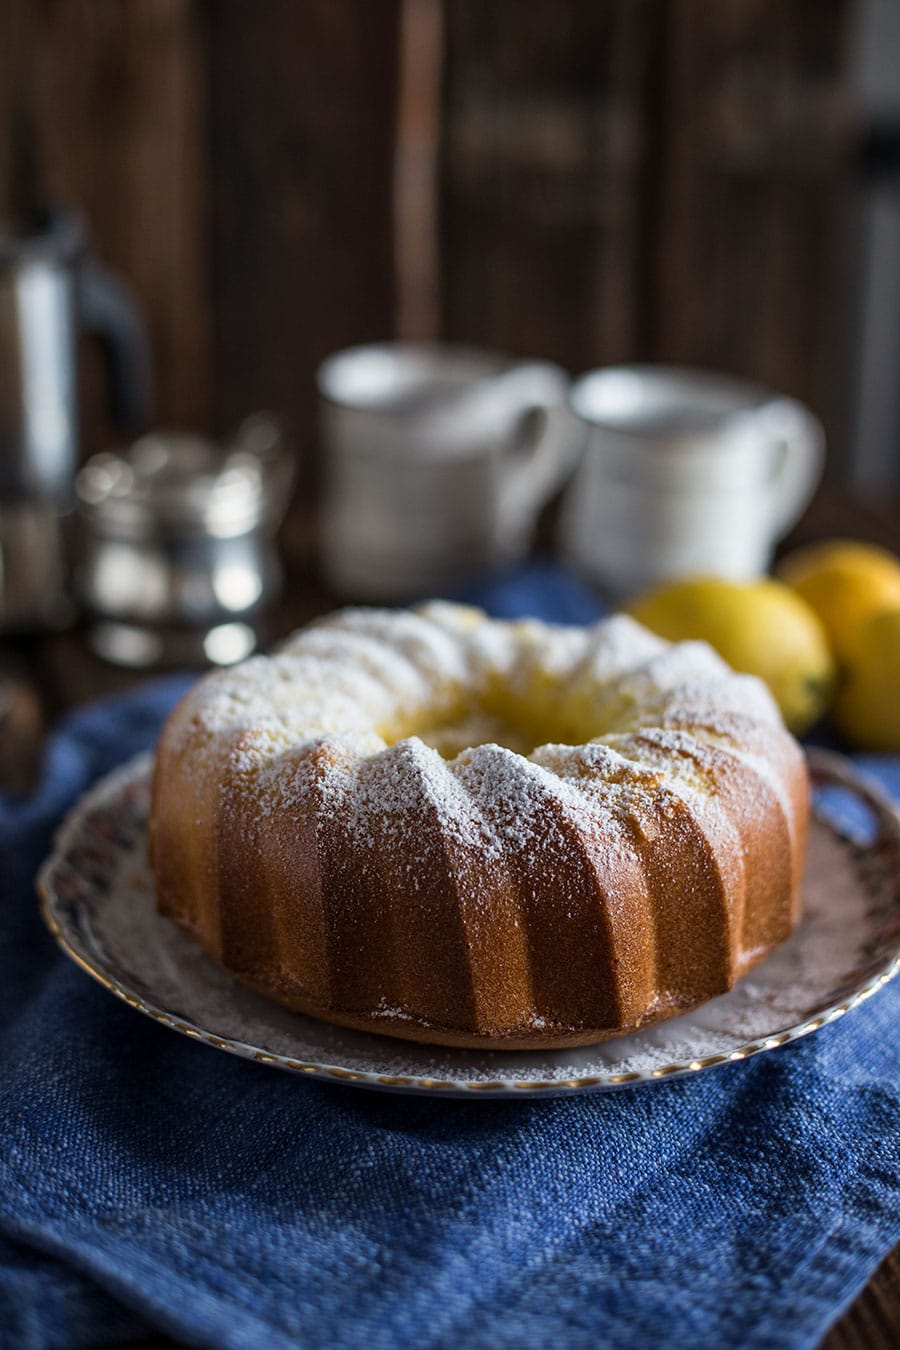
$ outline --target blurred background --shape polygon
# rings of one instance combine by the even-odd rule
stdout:
[[[900,10],[894,0],[558,0],[155,0],[7,0],[0,18],[5,112],[0,121],[0,187],[10,192],[13,129],[27,117],[48,197],[83,209],[98,253],[132,284],[150,323],[160,421],[189,429],[224,431],[257,407],[278,409],[297,443],[303,489],[316,484],[314,370],[325,354],[351,343],[390,336],[460,339],[557,361],[572,372],[607,363],[647,360],[696,364],[751,376],[804,400],[826,423],[831,478],[866,492],[897,491],[900,481]],[[88,349],[82,394],[85,455],[111,439]]]
[[[11,219],[25,185],[42,199],[82,211],[98,258],[128,283],[147,321],[153,360],[157,424],[221,437],[259,408],[277,414],[296,465],[296,496],[282,536],[294,604],[281,627],[319,609],[311,541],[322,469],[314,372],[326,355],[348,345],[388,338],[462,341],[557,363],[570,373],[626,361],[678,363],[749,377],[803,401],[826,427],[828,463],[812,535],[832,533],[831,506],[852,496],[867,509],[867,538],[895,546],[900,460],[900,6],[892,0],[356,0],[6,0],[0,14],[0,218]],[[80,342],[80,459],[123,443],[109,416],[105,374],[97,343]]]

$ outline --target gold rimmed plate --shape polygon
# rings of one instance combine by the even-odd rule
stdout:
[[[848,839],[818,808],[814,815],[803,888],[804,916],[795,934],[728,993],[691,1012],[634,1035],[592,1046],[551,1051],[479,1052],[424,1045],[339,1028],[293,1013],[239,985],[157,910],[146,847],[152,757],[144,755],[105,778],[77,804],[59,831],[54,852],[41,869],[38,882],[44,918],[63,950],[83,969],[128,1004],[178,1032],[220,1050],[307,1077],[386,1091],[446,1096],[526,1098],[629,1088],[715,1069],[779,1047],[832,1022],[878,991],[900,969],[900,819],[887,798],[838,756],[810,752],[811,767],[817,787],[849,792],[864,809],[872,828],[866,844]]]

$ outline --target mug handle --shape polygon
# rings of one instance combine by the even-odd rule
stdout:
[[[151,421],[153,414],[153,371],[149,337],[146,324],[138,304],[126,284],[89,255],[82,262],[77,274],[79,316],[82,330],[101,340],[110,378],[111,407],[114,419],[122,429],[142,432]]]
[[[549,364],[534,363],[517,367],[501,378],[504,394],[512,410],[518,408],[520,422],[533,425],[507,449],[503,464],[506,473],[504,510],[514,522],[527,521],[553,493],[573,466],[581,446],[577,422],[568,407],[569,380],[561,369]]]
[[[771,481],[773,518],[775,531],[785,533],[800,516],[810,500],[820,479],[824,465],[824,431],[818,419],[798,401],[787,398],[778,398],[765,405],[759,413],[769,435],[782,448],[782,461]]]

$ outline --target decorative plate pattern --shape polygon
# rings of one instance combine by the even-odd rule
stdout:
[[[239,985],[155,909],[152,873],[145,855],[152,757],[145,755],[111,774],[83,798],[66,820],[38,880],[44,918],[63,950],[106,988],[132,1006],[178,1032],[225,1051],[299,1074],[374,1089],[449,1096],[530,1097],[622,1088],[700,1072],[776,1048],[839,1018],[881,988],[900,969],[900,820],[888,799],[837,756],[811,751],[810,762],[816,785],[826,790],[814,816],[804,886],[804,917],[796,933],[729,992],[696,1010],[641,1033],[591,1046],[552,1051],[478,1052],[423,1045],[342,1029],[295,1014]],[[830,792],[851,792],[873,828],[868,843],[850,841],[822,814]]]

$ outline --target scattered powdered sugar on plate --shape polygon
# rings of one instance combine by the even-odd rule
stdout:
[[[128,1001],[173,1027],[229,1051],[294,1070],[374,1087],[464,1094],[485,1088],[481,1095],[549,1095],[587,1079],[586,1088],[604,1088],[704,1068],[794,1037],[812,1021],[829,1020],[862,995],[871,992],[896,968],[900,938],[897,910],[896,854],[850,844],[823,820],[813,819],[803,894],[804,916],[795,934],[728,993],[689,1013],[646,1031],[593,1046],[555,1051],[479,1052],[424,1045],[340,1029],[291,1012],[237,984],[174,925],[157,914],[146,848],[150,761],[146,756],[107,779],[80,804],[60,833],[55,854],[43,870],[40,883],[47,920],[66,949]]]

